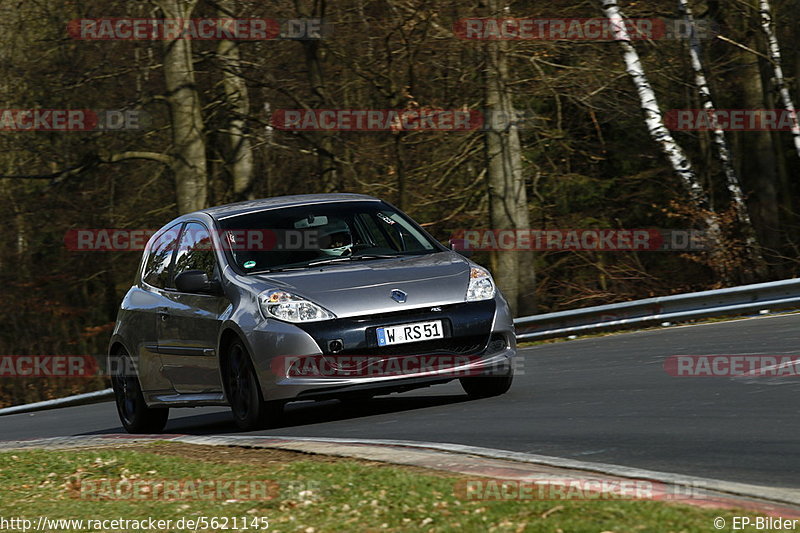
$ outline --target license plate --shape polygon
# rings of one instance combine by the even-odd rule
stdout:
[[[436,321],[422,322],[386,327],[377,328],[376,332],[379,346],[393,345],[435,339],[444,338],[444,334],[441,319]]]

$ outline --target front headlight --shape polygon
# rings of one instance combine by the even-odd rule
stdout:
[[[335,315],[318,305],[292,293],[285,291],[276,289],[262,292],[258,297],[261,310],[265,317],[270,318],[275,318],[283,321],[296,323],[301,322],[312,322],[332,319],[336,318]]]
[[[495,295],[495,286],[490,274],[487,270],[479,267],[472,267],[470,271],[470,279],[468,289],[466,295],[466,301],[476,301],[492,299]]]

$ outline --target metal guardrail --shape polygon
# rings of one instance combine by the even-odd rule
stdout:
[[[107,389],[98,391],[45,401],[38,402],[30,404],[21,405],[0,409],[0,416],[25,413],[72,406],[85,405],[107,401],[114,398],[114,394],[112,389]]]
[[[698,319],[772,309],[800,308],[800,278],[748,285],[729,288],[646,299],[517,318],[515,322],[518,342],[590,333],[597,331],[619,329],[653,323]]]

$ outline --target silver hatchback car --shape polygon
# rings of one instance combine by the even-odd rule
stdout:
[[[349,402],[459,379],[466,393],[474,398],[504,394],[511,386],[516,345],[511,313],[488,271],[440,243],[402,212],[380,199],[354,194],[288,196],[215,207],[184,215],[163,226],[148,242],[134,284],[123,299],[109,348],[109,362],[119,415],[127,432],[156,433],[165,429],[169,408],[229,405],[238,426],[245,431],[261,428],[277,421],[287,401],[334,399]]]

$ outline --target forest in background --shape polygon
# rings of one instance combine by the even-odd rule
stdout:
[[[453,32],[455,22],[466,17],[595,18],[605,15],[601,0],[537,2],[438,0],[274,0],[82,0],[0,0],[2,109],[123,109],[144,111],[151,119],[142,130],[95,132],[0,132],[0,199],[7,236],[0,240],[0,354],[104,354],[120,300],[130,285],[141,252],[79,252],[64,246],[67,231],[88,228],[156,229],[183,211],[252,198],[320,192],[360,192],[386,199],[407,212],[441,241],[463,228],[705,228],[711,212],[719,224],[719,242],[725,253],[555,251],[478,253],[474,259],[491,268],[504,291],[507,285],[518,314],[553,311],[795,276],[800,256],[797,181],[800,160],[789,132],[727,132],[727,140],[763,264],[758,269],[747,252],[748,230],[741,224],[711,132],[673,131],[708,199],[704,206],[693,200],[646,125],[639,93],[625,67],[624,50],[618,42],[546,40],[491,42],[461,39]],[[778,109],[783,107],[757,0],[689,1],[695,19],[711,22],[718,35],[701,41],[701,59],[716,106],[721,109]],[[68,22],[88,17],[180,17],[322,18],[328,29],[323,39],[250,41],[90,41],[71,38]],[[276,109],[514,109],[528,118],[509,147],[507,132],[289,132],[274,128],[269,121]],[[702,109],[687,38],[632,41],[661,109]],[[775,0],[770,5],[788,91],[799,102],[800,28],[791,17],[800,11],[800,0]],[[102,380],[4,380],[0,380],[0,406],[100,387]],[[681,0],[619,3],[625,17],[679,19]],[[510,168],[495,158],[495,150],[515,159]],[[509,206],[518,219],[507,221],[499,213]]]

